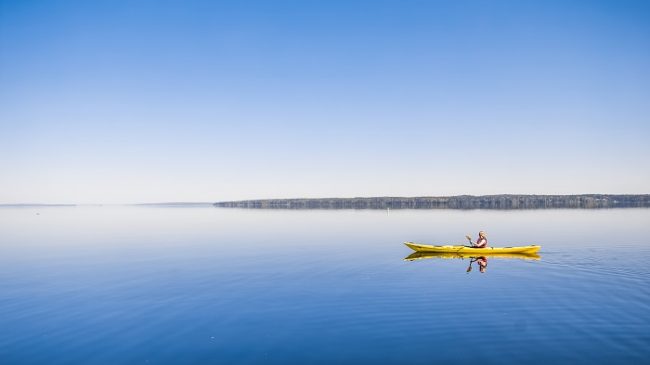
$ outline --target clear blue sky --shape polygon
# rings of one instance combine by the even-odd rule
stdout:
[[[174,201],[210,201],[248,198],[523,193],[650,193],[650,2],[646,1],[55,1],[0,0],[0,203],[42,202],[103,203]]]

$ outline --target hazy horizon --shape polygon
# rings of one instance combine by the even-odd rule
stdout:
[[[163,3],[110,1],[0,2],[0,203],[115,204],[174,202],[211,202],[247,199],[394,196],[428,196],[514,194],[647,194],[650,181],[647,159],[650,155],[650,3],[642,1],[536,2],[411,1],[245,2],[173,1]]]
[[[434,195],[410,196],[389,196],[385,195],[381,196],[328,196],[307,198],[305,197],[291,197],[287,198],[265,197],[245,199],[202,201],[145,201],[110,203],[100,202],[81,203],[73,202],[56,202],[52,203],[31,202],[9,203],[0,202],[0,206],[96,206],[119,206],[142,205],[211,205],[216,203],[234,201],[263,200],[290,200],[295,199],[299,200],[304,199],[361,199],[384,198],[419,198],[442,197],[471,196],[513,195],[536,195],[540,196],[549,195],[574,195],[578,196],[585,195],[634,195],[638,196],[647,195],[650,193],[632,194],[587,193],[575,194],[509,194],[504,194],[474,195],[470,194],[448,195],[432,196]],[[612,207],[611,209],[622,208],[629,209],[628,207]],[[561,208],[547,208],[550,209],[563,209]]]

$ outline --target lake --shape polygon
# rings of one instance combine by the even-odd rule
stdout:
[[[76,207],[0,207],[0,364],[440,364],[458,363],[499,364],[641,364],[650,357],[650,209],[552,210],[251,210],[205,207],[82,206]],[[427,258],[411,261],[403,259],[413,252],[402,244],[406,241],[435,244],[465,243],[465,233],[475,237],[479,229],[487,232],[490,246],[541,244],[540,260],[489,258],[484,274],[467,258]]]

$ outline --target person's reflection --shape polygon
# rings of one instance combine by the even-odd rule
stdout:
[[[479,267],[480,274],[481,273],[485,273],[487,266],[487,257],[485,256],[479,256],[481,257],[472,258],[470,259],[470,263],[468,267],[467,272],[468,274],[472,269],[472,265],[475,261]]]

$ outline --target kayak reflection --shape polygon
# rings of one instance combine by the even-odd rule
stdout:
[[[536,253],[530,254],[502,253],[488,254],[481,254],[479,255],[470,253],[450,252],[443,253],[433,252],[415,252],[404,258],[404,260],[411,261],[423,259],[457,259],[485,257],[495,258],[510,259],[538,260],[542,257]]]
[[[534,260],[538,260],[542,257],[536,253],[528,254],[500,253],[496,254],[484,254],[480,255],[468,253],[454,253],[448,252],[444,253],[430,252],[415,252],[404,258],[405,261],[412,261],[426,259],[464,259],[468,258],[470,260],[469,265],[466,271],[468,273],[472,271],[472,266],[475,262],[482,274],[486,271],[488,263],[488,258],[511,259]]]

